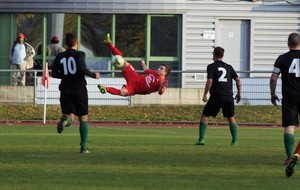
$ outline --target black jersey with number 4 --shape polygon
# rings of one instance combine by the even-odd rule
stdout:
[[[218,97],[227,96],[232,96],[233,94],[232,80],[237,78],[238,76],[232,66],[222,61],[216,61],[213,63],[208,65],[207,68],[207,78],[213,80],[212,85],[210,89],[210,95],[213,96],[220,96]]]
[[[57,55],[54,61],[52,69],[52,77],[62,79],[59,88],[60,89],[67,87],[86,86],[87,82],[86,83],[85,75],[90,76],[88,77],[96,78],[96,74],[87,69],[85,61],[85,56],[86,56],[84,52],[75,50],[73,49],[67,49],[66,51],[61,53]]]
[[[282,76],[282,95],[285,96],[300,96],[300,50],[290,50],[290,51],[286,53],[279,56],[275,62],[274,65],[273,73],[280,74],[281,72]]]

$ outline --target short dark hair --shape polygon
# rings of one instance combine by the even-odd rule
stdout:
[[[171,69],[168,65],[164,64],[161,65],[165,67],[166,75],[167,77],[168,75],[171,71]]]
[[[297,33],[291,33],[288,38],[288,46],[292,48],[294,48],[298,46],[300,42],[300,35]]]
[[[71,48],[72,47],[76,44],[77,40],[77,36],[73,33],[69,32],[70,33],[66,33],[65,36],[65,42],[67,46],[67,47]]]
[[[217,58],[222,58],[224,55],[225,50],[221,47],[217,46],[219,47],[215,47],[213,53],[214,57]]]

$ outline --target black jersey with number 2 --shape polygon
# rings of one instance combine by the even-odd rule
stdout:
[[[213,96],[220,96],[218,97],[227,96],[232,96],[233,94],[232,80],[237,78],[238,76],[232,66],[222,61],[216,61],[213,63],[208,65],[207,68],[207,78],[213,80],[212,85],[210,89],[210,95]]]
[[[96,74],[87,69],[85,61],[85,56],[86,56],[84,52],[75,50],[73,49],[67,49],[66,51],[61,53],[57,55],[54,61],[52,71],[52,77],[62,79],[60,84],[59,89],[62,89],[67,87],[86,86],[87,82],[86,83],[85,75],[90,76],[88,77],[96,78]]]

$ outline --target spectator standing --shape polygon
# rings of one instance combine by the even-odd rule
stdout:
[[[47,45],[47,55],[50,56],[55,56],[59,54],[60,53],[65,51],[65,47],[64,49],[63,47],[59,45],[59,40],[58,36],[53,36],[51,40],[50,44]],[[49,69],[52,69],[53,64],[53,60],[51,59],[49,60],[48,61],[48,65]]]
[[[33,58],[35,55],[35,51],[34,49],[30,44],[25,41],[25,36],[23,33],[19,33],[17,37],[11,48],[10,53],[9,55],[13,70],[21,70],[20,73],[21,80],[20,83],[24,87],[26,83],[26,74],[25,70],[33,67]],[[13,72],[12,78],[13,80],[13,85],[16,86],[18,85],[18,72]]]

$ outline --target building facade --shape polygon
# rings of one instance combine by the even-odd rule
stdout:
[[[224,61],[233,65],[243,78],[266,76],[262,73],[251,74],[251,71],[271,71],[275,60],[278,55],[287,51],[287,36],[293,32],[300,32],[300,1],[264,1],[210,0],[206,1],[198,0],[151,0],[147,1],[135,0],[85,0],[66,0],[62,1],[50,0],[39,1],[27,0],[12,0],[8,1],[0,1],[0,35],[2,39],[0,57],[0,69],[9,69],[8,53],[10,46],[19,32],[25,33],[27,39],[36,49],[40,48],[40,53],[34,58],[41,62],[43,67],[46,61],[53,58],[46,55],[45,48],[53,35],[59,36],[63,45],[63,35],[67,32],[77,32],[81,44],[79,48],[87,53],[88,66],[92,69],[99,70],[115,70],[110,64],[110,54],[108,50],[102,43],[106,33],[111,33],[112,39],[115,45],[120,48],[127,60],[133,63],[137,70],[141,69],[138,63],[141,58],[146,60],[147,65],[151,68],[155,68],[162,63],[166,63],[170,65],[173,71],[171,77],[170,86],[176,88],[202,88],[206,79],[205,72],[207,65],[212,62],[212,52],[214,47],[221,46],[225,48],[225,54]],[[200,72],[196,73],[183,72],[191,70]],[[119,76],[118,72],[111,76]]]

